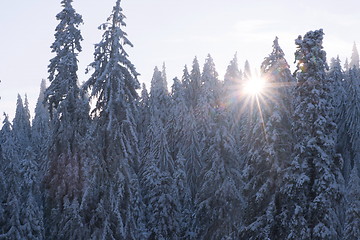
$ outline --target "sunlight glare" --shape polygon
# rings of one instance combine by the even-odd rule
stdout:
[[[245,85],[244,89],[247,94],[252,95],[256,95],[261,94],[264,88],[265,83],[264,79],[260,78],[251,78],[253,79],[249,79],[245,84]]]

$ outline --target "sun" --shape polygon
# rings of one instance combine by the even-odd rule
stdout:
[[[261,94],[264,90],[265,86],[265,81],[264,79],[259,77],[254,77],[256,78],[252,78],[245,82],[244,89],[245,93],[249,95],[257,95]]]

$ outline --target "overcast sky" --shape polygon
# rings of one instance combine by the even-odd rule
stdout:
[[[270,53],[273,39],[278,35],[280,45],[285,52],[288,62],[292,64],[294,59],[293,54],[295,50],[294,39],[310,30],[323,28],[325,33],[324,45],[328,60],[338,54],[342,60],[351,55],[353,42],[360,43],[360,31],[358,25],[360,21],[360,2],[356,0],[333,1],[315,0],[292,1],[286,0],[250,0],[246,1],[240,0],[122,0],[122,7],[127,18],[125,31],[134,45],[132,49],[127,49],[131,60],[141,75],[138,80],[149,85],[154,67],[166,62],[168,82],[176,76],[181,77],[185,63],[191,68],[193,58],[197,56],[202,67],[207,53],[212,55],[221,78],[223,77],[226,67],[236,51],[242,69],[245,59],[249,60],[252,69],[258,68],[263,58]],[[60,0],[1,0],[0,31],[0,92],[0,111],[9,113],[11,120],[15,109],[17,94],[28,95],[31,111],[35,106],[41,79],[48,77],[47,68],[49,61],[53,56],[49,47],[54,40],[55,27],[58,23],[54,16],[61,11]],[[77,12],[83,16],[84,24],[81,29],[84,40],[82,43],[83,51],[79,56],[79,76],[80,82],[86,81],[89,76],[85,75],[85,68],[92,60],[94,44],[100,42],[102,31],[96,29],[109,15],[116,0],[74,0],[73,5]]]

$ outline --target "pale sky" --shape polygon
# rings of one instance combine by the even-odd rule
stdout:
[[[329,1],[321,0],[303,0],[299,1],[281,0],[220,0],[122,0],[122,7],[127,18],[125,31],[135,48],[126,48],[130,59],[140,74],[139,80],[146,83],[148,88],[155,65],[161,67],[163,62],[166,63],[169,86],[175,76],[181,78],[185,63],[190,69],[194,57],[197,56],[202,67],[206,56],[209,52],[214,60],[221,79],[229,62],[237,51],[240,68],[243,68],[245,60],[249,60],[252,69],[259,68],[262,59],[270,53],[273,39],[278,35],[280,45],[283,49],[290,64],[294,61],[295,46],[294,41],[298,35],[304,35],[307,31],[323,28],[325,33],[324,46],[328,59],[339,55],[344,63],[345,57],[350,57],[354,41],[360,46],[360,31],[358,26],[360,22],[360,4],[358,0]],[[54,40],[55,27],[58,23],[54,16],[62,10],[60,0],[0,0],[2,12],[0,16],[0,93],[0,111],[8,113],[13,119],[18,92],[23,97],[27,93],[31,111],[33,111],[38,95],[41,79],[48,77],[47,68],[50,59],[54,56],[51,52],[50,46]],[[94,44],[100,42],[102,32],[96,28],[104,22],[111,12],[116,0],[74,0],[73,6],[77,12],[83,16],[84,23],[81,27],[82,35],[84,39],[82,43],[83,51],[79,56],[79,79],[82,83],[90,77],[84,74],[87,65],[93,60]],[[0,120],[4,118],[1,113]]]

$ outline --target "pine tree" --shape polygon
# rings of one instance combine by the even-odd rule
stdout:
[[[348,58],[346,58],[344,64],[344,68],[345,72],[348,72],[349,69],[349,65]]]
[[[238,64],[237,53],[236,53],[227,68],[224,78],[224,88],[221,101],[222,101],[222,106],[226,106],[228,121],[231,123],[230,128],[233,133],[237,143],[240,143],[241,135],[240,131],[241,117],[242,112],[243,108],[243,96],[241,91],[243,86],[242,85],[242,73],[239,69]],[[240,146],[237,147],[240,149]]]
[[[347,207],[345,216],[346,216],[345,226],[344,239],[347,240],[355,240],[359,238],[360,234],[360,182],[358,170],[356,164],[353,168],[350,176],[350,180],[348,184],[347,194]]]
[[[202,86],[201,79],[201,72],[198,60],[197,61],[197,57],[195,57],[193,61],[192,68],[190,74],[189,92],[190,106],[192,106],[194,109],[198,104],[199,97],[201,93],[201,84]]]
[[[187,106],[189,109],[192,103],[191,102],[191,84],[190,86],[191,82],[190,75],[188,70],[187,65],[185,65],[183,71],[182,79],[181,80],[183,86],[184,92],[184,94],[186,101]]]
[[[203,152],[204,160],[204,166],[200,174],[200,178],[202,182],[196,198],[196,225],[197,235],[196,239],[236,239],[238,235],[238,231],[241,226],[243,200],[241,192],[241,174],[239,170],[239,164],[233,136],[228,130],[228,126],[222,113],[220,111],[215,114],[215,123],[208,137],[209,140]]]
[[[278,237],[285,239],[341,239],[339,218],[337,211],[337,207],[340,203],[342,196],[342,184],[340,170],[341,158],[335,154],[335,144],[334,133],[336,125],[331,118],[333,110],[329,101],[329,92],[327,88],[327,80],[325,75],[326,63],[326,53],[322,49],[323,31],[321,29],[316,31],[310,31],[302,37],[298,37],[295,42],[298,48],[295,54],[297,65],[296,77],[298,82],[295,92],[295,106],[293,128],[296,138],[293,159],[285,176],[285,184],[282,190],[282,210],[281,215],[284,228],[278,233]]]
[[[21,180],[21,184],[20,188],[21,194],[21,210],[20,215],[21,217],[22,229],[24,232],[24,237],[28,239],[44,239],[43,207],[42,202],[42,195],[40,189],[39,167],[36,161],[32,147],[27,147],[24,157],[20,160],[19,164],[19,168]]]
[[[248,60],[245,61],[244,69],[243,78],[247,80],[251,79],[252,75],[250,65]]]
[[[167,127],[167,137],[169,144],[169,148],[172,158],[176,159],[177,154],[182,145],[184,141],[184,134],[186,122],[186,118],[188,113],[188,108],[186,104],[185,94],[185,90],[182,84],[178,78],[174,78],[172,88],[169,112],[168,115],[169,115],[167,124],[166,129]]]
[[[338,57],[336,58],[332,58],[330,62],[330,68],[327,74],[327,78],[328,77],[331,84],[332,104],[335,110],[335,117],[337,125],[343,120],[339,119],[341,104],[344,99],[346,94],[345,93],[344,85],[345,75],[343,71],[341,66],[341,62],[338,55]]]
[[[99,28],[104,30],[102,41],[95,45],[94,61],[90,65],[89,70],[94,70],[89,80],[84,84],[83,88],[89,90],[91,98],[96,99],[95,107],[92,112],[96,123],[94,134],[98,147],[98,155],[99,169],[93,169],[96,177],[93,191],[97,194],[93,197],[92,210],[88,209],[91,233],[92,238],[125,239],[130,238],[129,234],[126,229],[132,229],[134,236],[139,227],[132,225],[138,221],[128,218],[134,218],[130,211],[137,206],[130,206],[135,197],[131,187],[132,180],[137,178],[135,173],[138,168],[138,151],[135,116],[137,111],[136,107],[138,95],[136,91],[140,86],[137,77],[137,73],[134,66],[130,61],[124,47],[128,45],[133,46],[122,29],[125,25],[124,18],[120,4],[121,0],[117,0],[107,23],[102,24]]]
[[[175,186],[174,190],[177,191],[173,194],[178,197],[178,206],[179,214],[178,218],[179,228],[179,238],[189,238],[191,234],[191,216],[193,212],[193,209],[191,201],[191,194],[190,189],[188,185],[186,172],[185,165],[185,158],[180,150],[177,154],[175,162],[174,182]]]
[[[351,59],[349,65],[349,69],[354,68],[354,67],[358,69],[359,69],[359,55],[356,45],[355,41],[353,46]]]
[[[82,197],[86,180],[85,177],[86,155],[87,151],[84,137],[86,132],[88,106],[83,98],[79,87],[77,74],[78,66],[77,55],[82,50],[80,43],[83,40],[80,31],[77,27],[83,23],[82,18],[75,10],[72,5],[72,0],[63,0],[61,2],[63,9],[56,17],[60,22],[55,29],[55,41],[51,46],[52,52],[57,55],[50,60],[48,68],[50,85],[45,92],[44,100],[48,104],[52,127],[47,152],[47,158],[46,171],[44,179],[45,195],[45,210],[44,208],[46,235],[46,239],[53,239],[86,238],[84,230],[71,228],[79,221],[83,221],[79,213],[79,207]],[[67,215],[69,206],[78,207],[74,211],[77,215]]]
[[[168,84],[167,80],[166,67],[165,62],[163,62],[161,74],[163,80],[164,88],[165,89],[167,94],[168,94]]]
[[[140,150],[142,148],[145,141],[145,137],[147,130],[147,128],[150,122],[150,103],[148,91],[147,91],[145,83],[143,83],[142,88],[141,95],[140,97],[138,106],[139,110],[137,120],[138,118],[138,124],[137,122],[138,130],[139,146]]]
[[[26,148],[30,146],[31,144],[31,140],[30,142],[31,136],[30,114],[27,104],[27,99],[25,106],[23,103],[22,98],[18,95],[16,107],[15,117],[13,121],[13,130],[14,136],[16,140],[16,151],[20,158],[24,157]]]
[[[1,168],[5,183],[3,187],[7,186],[8,187],[1,195],[2,213],[1,220],[0,237],[3,238],[13,239],[17,239],[26,238],[22,230],[20,219],[21,219],[20,212],[21,208],[20,195],[20,177],[18,160],[19,156],[17,152],[18,148],[17,143],[16,145],[15,135],[12,129],[12,126],[9,120],[7,115],[4,114],[4,118],[3,125],[1,130],[1,134],[2,164]],[[17,107],[20,103],[18,101]]]
[[[170,101],[167,89],[165,80],[163,77],[163,72],[159,71],[157,67],[155,67],[153,75],[151,82],[150,98],[150,102],[149,102],[151,114],[152,114],[157,118],[159,118],[162,122],[164,124],[168,121],[167,117],[167,113],[169,106]]]
[[[50,118],[49,113],[46,106],[44,102],[44,96],[46,88],[46,83],[44,79],[41,82],[40,91],[39,95],[35,109],[35,113],[33,121],[32,120],[31,137],[32,147],[34,151],[36,160],[37,164],[43,168],[45,162],[44,160],[46,155],[47,149],[46,151],[50,132]],[[40,170],[43,174],[44,169]]]
[[[198,130],[197,122],[195,116],[194,111],[190,110],[187,116],[186,123],[184,130],[184,141],[182,142],[183,146],[180,150],[184,153],[185,161],[185,170],[187,178],[187,183],[190,189],[191,195],[191,201],[193,205],[195,197],[200,187],[200,172],[203,166],[201,156],[202,149],[199,137]]]
[[[250,151],[246,159],[244,171],[244,181],[245,183],[244,192],[247,203],[244,216],[245,218],[244,227],[241,233],[242,238],[247,239],[267,239],[271,238],[272,230],[276,228],[274,207],[276,195],[283,180],[282,174],[289,161],[288,155],[292,148],[291,145],[290,119],[291,111],[290,104],[291,100],[290,93],[290,88],[293,81],[288,65],[284,57],[284,54],[278,43],[278,37],[274,41],[272,53],[264,59],[261,67],[262,73],[262,78],[265,79],[267,87],[263,90],[263,94],[258,96],[259,108],[255,110],[258,117],[252,132]]]
[[[238,103],[237,100],[239,93],[241,80],[242,76],[242,72],[239,69],[238,64],[237,53],[236,53],[228,66],[225,74],[224,79],[225,97],[228,99],[225,99],[225,103],[230,104],[234,104],[234,105]]]
[[[209,54],[205,61],[201,78],[202,83],[201,88],[201,94],[199,98],[196,110],[197,117],[200,129],[199,130],[201,144],[205,144],[206,136],[210,131],[210,127],[212,123],[212,118],[214,115],[216,110],[220,105],[220,97],[222,90],[220,82],[218,79],[218,74],[215,68],[214,62],[212,58]]]
[[[170,154],[166,137],[166,133],[163,127],[161,120],[152,115],[150,124],[148,129],[146,141],[143,152],[143,159],[142,182],[144,194],[144,202],[146,206],[146,212],[147,226],[150,234],[149,239],[177,239],[177,235],[180,231],[177,217],[179,209],[177,201],[177,197],[173,180],[172,175],[174,172],[174,164]]]

